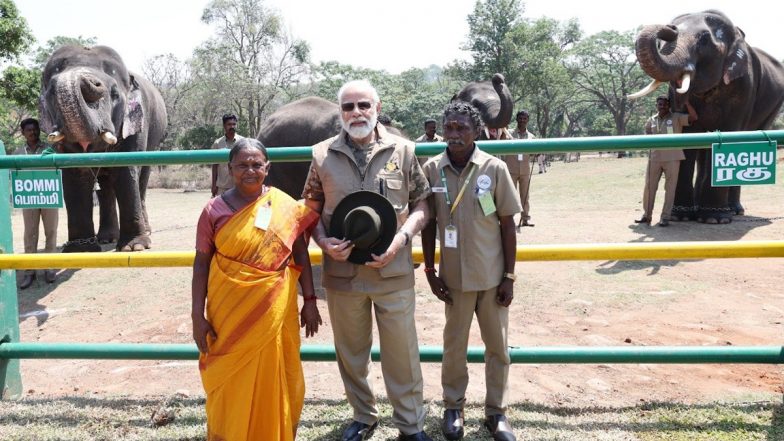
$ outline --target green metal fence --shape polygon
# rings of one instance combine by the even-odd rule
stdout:
[[[20,397],[22,389],[18,360],[23,358],[136,359],[197,359],[198,353],[194,345],[170,344],[19,343],[17,295],[14,270],[3,269],[0,275],[0,386],[3,398]],[[784,364],[784,346],[761,346],[757,347],[555,347],[509,348],[513,363],[741,363]],[[784,130],[768,131],[610,137],[549,139],[480,142],[481,149],[494,154],[554,152],[642,150],[652,148],[697,148],[725,142],[784,141]],[[0,148],[0,169],[94,167],[197,163],[208,164],[226,161],[229,152],[218,150],[121,153],[59,154],[40,156],[4,156],[4,148]],[[0,254],[13,253],[9,203],[0,203]],[[274,161],[304,161],[310,159],[310,147],[270,148],[270,159]],[[302,347],[303,361],[333,361],[335,356],[333,346],[314,345]],[[420,359],[425,362],[440,362],[441,347],[420,347]],[[418,145],[417,154],[422,157],[439,153],[446,147],[442,142]],[[0,199],[9,200],[8,173],[0,173]],[[483,348],[469,348],[468,359],[472,362],[483,362]],[[378,348],[373,348],[372,357],[379,360]]]

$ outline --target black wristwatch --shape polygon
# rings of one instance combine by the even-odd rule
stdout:
[[[399,233],[403,234],[405,238],[404,246],[406,246],[408,245],[410,241],[410,237],[409,233],[403,230],[400,230]]]

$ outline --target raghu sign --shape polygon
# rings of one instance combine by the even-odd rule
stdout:
[[[774,140],[770,142],[764,141],[762,142],[748,142],[712,144],[712,187],[728,186],[775,184],[776,150],[777,144]]]
[[[63,198],[61,170],[11,170],[12,199],[14,208],[63,208]]]

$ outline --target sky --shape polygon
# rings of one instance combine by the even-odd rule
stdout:
[[[426,67],[432,64],[443,66],[456,59],[467,59],[469,54],[459,49],[468,38],[467,15],[473,11],[475,0],[367,0],[363,2],[339,0],[265,0],[266,4],[280,11],[291,34],[310,43],[312,60],[316,62],[333,60],[346,64],[397,73],[413,67]],[[161,54],[171,53],[181,59],[189,58],[193,49],[212,35],[212,29],[201,23],[200,18],[207,1],[203,0],[15,0],[40,45],[57,35],[96,37],[99,44],[111,46],[120,53],[129,69],[139,72],[145,59]],[[764,49],[779,60],[784,59],[784,38],[776,34],[784,8],[784,3],[728,0],[704,0],[606,1],[529,0],[525,2],[524,17],[533,19],[545,16],[562,21],[577,17],[586,35],[606,30],[628,31],[646,24],[665,24],[679,14],[714,8],[723,11],[746,33],[746,40],[753,46]]]

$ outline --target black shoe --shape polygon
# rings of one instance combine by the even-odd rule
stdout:
[[[26,289],[31,286],[37,275],[33,274],[24,274],[22,281],[20,283],[19,288],[22,290]]]
[[[658,226],[662,227],[666,227],[669,226],[669,220],[666,219],[662,219],[658,224]]]
[[[635,218],[634,223],[641,224],[649,224],[651,223],[651,219],[646,217],[642,217],[641,219],[636,219]]]
[[[486,417],[484,425],[490,433],[494,440],[499,441],[517,441],[511,426],[508,422],[505,415],[491,415]]]
[[[368,425],[357,421],[353,421],[348,428],[343,431],[342,441],[361,441],[369,439],[373,434],[378,425],[378,422],[376,422],[372,425]]]
[[[55,282],[57,273],[56,270],[51,269],[47,269],[46,271],[45,269],[45,278],[46,282],[50,284]]]
[[[423,431],[415,434],[407,435],[400,433],[397,439],[399,441],[434,441]]]
[[[464,420],[463,411],[459,409],[448,409],[443,412],[444,414],[441,427],[442,433],[446,439],[451,441],[462,439],[464,434]]]

